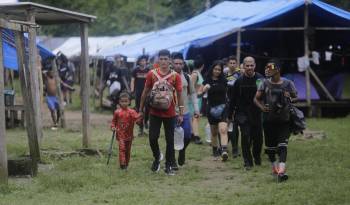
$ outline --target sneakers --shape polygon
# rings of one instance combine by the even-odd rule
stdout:
[[[179,168],[176,162],[173,162],[171,166],[171,169],[175,171],[178,171],[179,169]]]
[[[227,151],[222,151],[221,157],[223,162],[227,161],[228,159],[228,155]]]
[[[185,163],[185,151],[181,151],[183,150],[179,151],[178,161],[178,165],[181,166],[183,166]]]
[[[160,152],[159,160],[154,160],[152,164],[151,169],[153,172],[159,172],[160,168],[160,161],[164,160],[163,159],[163,154]]]
[[[151,169],[153,172],[159,172],[160,168],[160,161],[156,160],[154,160],[152,164]]]
[[[288,176],[285,172],[285,168],[283,168],[279,167],[278,169],[277,178],[277,182],[282,182],[287,180],[288,178]]]
[[[175,173],[171,166],[167,165],[166,166],[164,170],[165,174],[169,176],[174,176],[175,174]]]
[[[199,136],[195,136],[193,137],[194,139],[194,144],[201,145],[199,144],[203,144],[203,143],[200,138]]]
[[[213,157],[218,158],[216,157],[220,157],[221,154],[220,153],[219,149],[216,147],[212,147],[212,151],[213,155],[212,153]]]
[[[226,146],[223,146],[221,150],[221,157],[223,162],[227,161],[228,157],[227,148]]]

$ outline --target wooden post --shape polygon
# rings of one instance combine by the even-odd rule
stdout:
[[[5,121],[7,120],[1,120],[0,123],[0,184],[7,184],[8,180],[7,155],[6,134],[6,126]],[[0,29],[0,117],[1,119],[5,119],[5,111],[4,92],[4,71],[3,58],[2,29]]]
[[[96,110],[95,107],[96,109],[96,105],[95,103],[97,95],[96,94],[96,88],[98,79],[97,76],[97,71],[98,59],[96,56],[93,60],[93,87],[92,85],[93,91],[93,95],[92,93],[93,100],[93,104],[94,110]]]
[[[236,51],[236,57],[237,65],[240,66],[240,62],[241,46],[241,30],[240,28],[237,32],[237,41],[236,46],[237,44]]]
[[[304,16],[304,53],[305,57],[309,58],[309,40],[308,36],[309,20],[308,3],[309,2],[305,1]],[[308,109],[308,114],[306,114],[310,117],[312,113],[311,106],[311,90],[310,79],[310,75],[309,68],[307,68],[305,72],[306,88],[306,98]]]
[[[89,122],[90,120],[89,99],[90,81],[89,68],[88,57],[89,59],[88,50],[88,25],[85,23],[81,23],[80,25],[81,33],[80,31],[81,43],[81,70],[82,76],[81,83],[81,87],[82,113],[82,126],[83,136],[82,143],[84,148],[90,147],[89,146],[90,126]]]
[[[64,106],[62,98],[61,85],[59,76],[57,66],[56,61],[54,58],[52,61],[52,69],[53,71],[56,84],[56,89],[57,97],[59,101],[60,117],[60,123],[62,128],[66,128],[66,124],[64,110]]]
[[[19,32],[15,32],[15,42],[17,50],[18,67],[22,93],[24,104],[25,112],[26,124],[30,154],[32,161],[32,169],[34,177],[37,173],[37,164],[40,159],[40,153],[38,140],[37,135],[33,134],[35,133],[33,110],[32,100],[31,89],[27,89],[31,87],[31,85],[28,70],[26,67],[24,56],[25,49],[24,44],[24,40],[23,33]]]

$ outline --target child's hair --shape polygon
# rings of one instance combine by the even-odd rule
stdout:
[[[127,99],[131,100],[131,98],[130,94],[126,92],[122,92],[121,94],[120,92],[119,99],[124,98],[129,98]]]

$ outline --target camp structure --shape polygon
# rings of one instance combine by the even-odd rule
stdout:
[[[82,141],[83,147],[89,146],[89,83],[88,50],[88,24],[94,21],[95,16],[74,12],[30,2],[12,4],[0,4],[0,30],[8,29],[14,32],[15,36],[15,42],[17,53],[17,58],[22,92],[25,102],[25,108],[30,155],[32,162],[32,170],[34,177],[37,173],[37,164],[40,160],[39,140],[42,136],[42,129],[41,114],[38,88],[39,90],[38,76],[36,70],[37,57],[36,36],[36,29],[40,26],[58,24],[69,24],[71,23],[80,25],[81,49],[81,61],[82,79],[81,83],[82,95],[82,129],[83,137]],[[7,165],[5,120],[0,120],[0,183],[7,183]],[[4,119],[4,112],[5,108],[4,103],[3,86],[3,72],[4,68],[3,59],[3,53],[4,49],[0,49],[0,113],[1,119]],[[25,52],[25,47],[24,33],[28,33],[28,56]],[[1,47],[4,45],[0,42]]]
[[[350,64],[349,56],[350,34],[350,13],[325,3],[319,0],[260,0],[262,1],[238,2],[225,1],[198,15],[186,21],[158,31],[129,44],[103,51],[101,55],[110,56],[120,54],[134,58],[144,53],[154,55],[161,49],[167,49],[182,52],[187,59],[192,59],[199,54],[209,63],[216,59],[221,59],[230,55],[236,55],[238,63],[246,56],[252,56],[256,58],[258,71],[263,73],[264,65],[268,59],[277,58],[283,62],[284,73],[290,72],[294,75],[287,75],[295,80],[299,90],[300,107],[305,107],[309,114],[314,110],[323,107],[344,107],[350,108],[349,101],[340,100],[339,95],[344,85],[344,75],[337,75],[348,71]]]

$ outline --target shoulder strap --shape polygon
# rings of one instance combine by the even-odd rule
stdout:
[[[170,77],[173,75],[175,76],[174,77],[175,80],[176,75],[174,75],[174,70],[173,72],[172,70],[169,74],[162,78],[158,73],[156,69],[152,70],[153,74],[157,77],[158,81],[162,80],[166,80]]]

